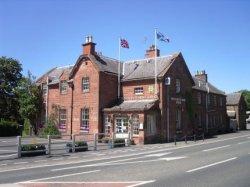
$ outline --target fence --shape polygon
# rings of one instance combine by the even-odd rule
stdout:
[[[72,136],[68,135],[64,136],[53,136],[47,135],[47,139],[43,138],[37,138],[31,137],[23,138],[19,136],[17,138],[17,142],[15,147],[17,147],[17,151],[13,152],[16,156],[18,158],[25,156],[47,155],[48,157],[60,154],[60,155],[83,151],[95,151],[105,149],[109,149],[117,147],[121,147],[130,146],[130,139],[131,137],[129,133],[128,138],[124,139],[119,139],[115,138],[115,134],[111,134],[97,133],[92,134],[88,133],[89,134],[73,134]]]

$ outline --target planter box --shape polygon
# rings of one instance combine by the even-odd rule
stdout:
[[[46,148],[44,144],[25,144],[27,145],[22,145],[21,148],[21,156],[23,157],[28,156],[26,157],[31,156],[36,156],[45,155],[46,153]]]
[[[75,144],[75,152],[81,152],[88,151],[88,146],[87,142],[81,141],[76,141]],[[70,153],[70,151],[71,153],[73,149],[72,148],[72,143],[70,142],[66,144],[66,152]]]

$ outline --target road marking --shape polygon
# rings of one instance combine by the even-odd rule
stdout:
[[[211,164],[200,167],[186,171],[187,172],[189,173],[192,172],[200,170],[213,166],[223,163],[231,161],[237,159],[237,157],[235,157],[225,160],[213,163],[214,164]]]
[[[239,145],[243,144],[248,143],[250,142],[250,140],[248,141],[246,141],[238,143]]]
[[[63,160],[63,158],[57,158],[55,159],[51,159],[55,161],[59,160]]]
[[[6,166],[8,164],[1,164],[0,166]]]
[[[115,158],[127,157],[132,156],[146,154],[161,152],[166,151],[175,150],[192,147],[196,146],[200,146],[204,145],[211,144],[224,141],[240,138],[242,138],[250,135],[243,135],[241,136],[236,136],[234,137],[217,140],[205,142],[203,142],[200,144],[195,144],[185,145],[181,147],[166,147],[166,149],[149,151],[147,153],[145,150],[145,152],[129,154],[124,155],[114,156],[103,158],[94,159],[90,160],[80,161],[75,161],[64,163],[51,164],[47,164],[36,166],[25,167],[12,169],[4,170],[0,171],[0,173],[7,172],[22,170],[32,169],[37,168],[50,167],[64,165],[76,164],[88,162],[104,160],[109,160]]]
[[[16,165],[21,164],[25,164],[29,162],[15,162],[17,163],[12,163]]]
[[[169,153],[164,153],[152,154],[146,155],[143,157],[159,157],[169,154],[173,153],[171,152],[167,152]]]
[[[66,170],[80,168],[90,167],[99,166],[110,165],[114,165],[114,163],[126,161],[139,159],[144,158],[145,158],[145,156],[141,156],[141,157],[130,158],[117,160],[113,161],[103,162],[104,163],[89,164],[87,165],[73,166],[61,168],[54,169],[50,170],[54,172],[57,171]],[[163,155],[167,154],[171,154],[169,153],[166,153]],[[141,161],[137,161],[135,162],[139,162]],[[118,164],[122,164],[124,163],[120,163]],[[128,163],[127,161],[126,163]]]
[[[10,154],[8,155],[1,155],[0,157],[10,157],[18,154]]]
[[[45,162],[49,160],[36,160],[38,161],[33,161],[37,163],[38,162]]]
[[[152,180],[148,181],[143,181],[137,184],[126,186],[129,187],[133,187],[140,186],[146,184],[155,182],[155,180]]]
[[[13,150],[0,149],[0,151],[9,151],[13,152]]]
[[[78,159],[80,157],[76,156],[71,156],[73,157],[68,157],[68,159]]]
[[[224,148],[232,146],[230,145],[224,145],[226,146],[222,146],[208,149],[202,151],[205,152],[212,151]]]
[[[101,170],[93,170],[91,171],[82,172],[78,173],[74,173],[62,175],[50,177],[45,178],[41,178],[27,181],[23,182],[20,183],[26,183],[38,181],[47,180],[58,178],[60,178],[72,176],[91,173],[99,172]]]
[[[181,157],[169,157],[163,158],[159,158],[159,160],[164,160],[169,161],[182,159],[187,157],[183,156]]]

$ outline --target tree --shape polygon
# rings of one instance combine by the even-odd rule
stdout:
[[[247,110],[250,110],[250,91],[248,90],[243,90],[239,92],[242,92],[243,95],[247,104]]]
[[[37,131],[37,122],[40,116],[42,110],[43,102],[42,92],[40,88],[35,84],[35,79],[29,71],[28,73],[28,77],[24,77],[20,82],[17,90],[19,105],[20,107],[19,112],[22,118],[28,120],[36,135]]]
[[[22,78],[22,73],[21,75],[22,67],[20,63],[20,62],[12,58],[0,57],[0,119],[2,119],[14,121],[19,121],[20,117],[18,111],[18,99],[15,90],[17,87],[19,82]]]

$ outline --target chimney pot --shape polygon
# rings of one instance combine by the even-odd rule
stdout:
[[[205,71],[206,70],[201,70],[203,71],[197,71],[197,75],[196,73],[195,77],[206,82],[208,81],[208,77]]]
[[[90,35],[85,37],[85,43],[81,46],[83,46],[83,55],[95,54],[95,45],[97,44],[93,43],[93,37]]]

